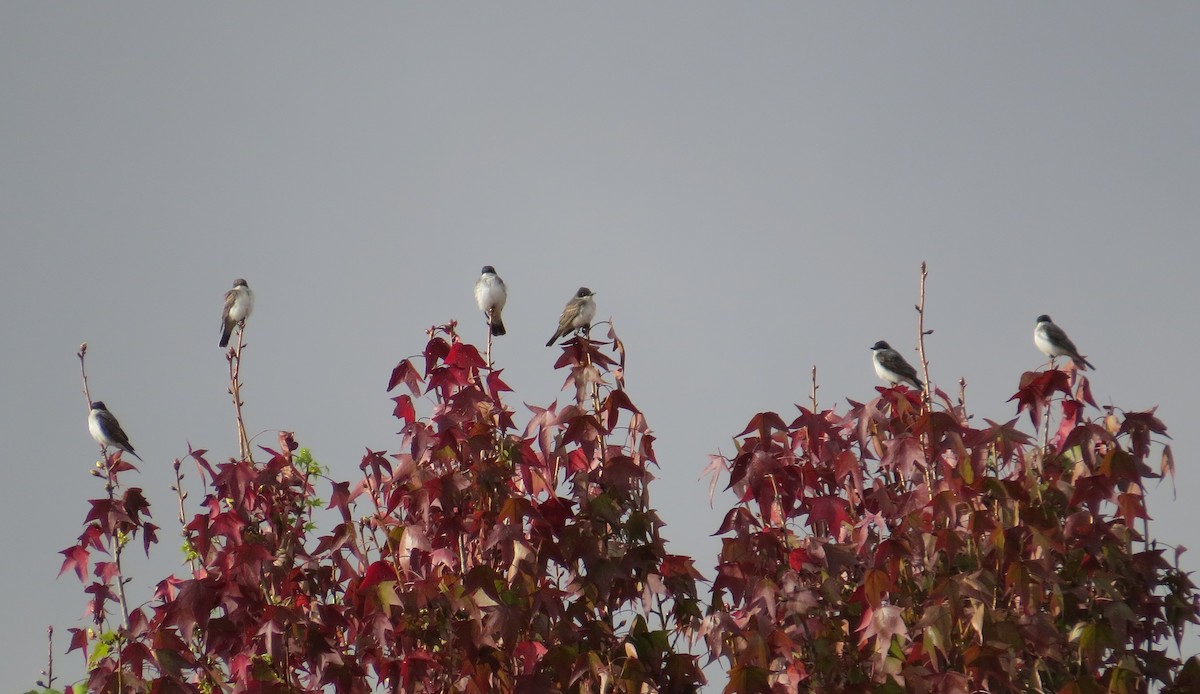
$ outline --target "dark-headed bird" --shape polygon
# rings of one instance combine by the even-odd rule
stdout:
[[[890,347],[887,342],[882,340],[877,342],[870,348],[873,352],[872,359],[876,373],[883,380],[893,385],[901,383],[909,384],[918,390],[924,390],[923,386],[914,367],[906,361],[900,353]]]
[[[475,285],[474,294],[479,308],[487,318],[490,331],[492,336],[501,336],[507,334],[502,319],[502,311],[507,301],[507,292],[505,283],[496,273],[494,267],[489,264],[482,268],[480,277]]]
[[[1054,323],[1048,315],[1043,315],[1038,316],[1034,332],[1034,342],[1038,349],[1052,360],[1057,357],[1064,356],[1069,357],[1080,371],[1095,367],[1082,356],[1070,338],[1066,335],[1065,331]]]
[[[232,289],[225,293],[224,300],[222,323],[222,332],[219,346],[223,348],[228,345],[234,326],[239,325],[244,326],[246,320],[253,309],[254,297],[245,279],[235,279]]]
[[[91,435],[98,444],[105,448],[112,447],[128,453],[138,459],[142,460],[135,451],[127,436],[113,414],[108,411],[104,403],[100,401],[91,402],[88,420],[89,430]]]
[[[557,340],[575,330],[588,329],[595,314],[596,307],[594,299],[595,294],[589,289],[581,286],[576,293],[567,303],[560,317],[557,330],[545,346],[551,346]]]

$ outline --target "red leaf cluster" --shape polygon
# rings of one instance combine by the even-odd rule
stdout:
[[[1197,691],[1200,658],[1181,662],[1166,648],[1200,612],[1200,594],[1172,556],[1147,538],[1146,480],[1158,477],[1148,460],[1167,432],[1153,412],[1098,411],[1082,373],[1051,370],[1022,376],[1013,420],[973,426],[965,410],[935,390],[936,404],[905,388],[880,388],[879,397],[839,412],[801,409],[791,423],[772,411],[755,414],[737,437],[734,455],[710,458],[714,487],[723,472],[737,500],[716,531],[723,539],[707,606],[700,603],[695,559],[667,553],[662,522],[650,504],[654,435],[624,386],[625,347],[611,328],[604,343],[580,336],[566,342],[557,363],[574,398],[564,406],[532,407],[522,429],[502,399],[510,387],[451,324],[432,328],[421,356],[399,362],[387,382],[400,430],[395,452],[366,450],[356,480],[321,479],[321,469],[286,431],[266,462],[230,460],[213,466],[201,449],[190,454],[205,488],[198,509],[180,515],[192,574],[160,580],[152,600],[127,606],[120,550],[140,535],[146,553],[157,538],[146,497],[119,479],[134,468],[113,455],[100,472],[106,495],[91,501],[78,542],[64,550],[62,569],[80,578],[98,631],[73,628],[70,648],[89,656],[88,690],[155,692],[694,692],[704,683],[693,642],[726,667],[728,692]],[[1163,445],[1160,468],[1174,474],[1171,448]],[[1026,410],[1035,431],[1017,425]]]
[[[1014,399],[1048,441],[1044,449],[1011,422],[974,428],[963,408],[946,401],[927,407],[903,389],[885,389],[870,403],[854,403],[846,414],[805,410],[789,426],[775,413],[757,413],[738,436],[735,455],[715,458],[709,470],[715,477],[725,470],[741,503],[727,514],[717,534],[725,536],[703,633],[711,659],[725,661],[732,680],[726,692],[989,691],[1184,691],[1185,666],[1163,648],[1197,620],[1200,596],[1188,577],[1145,537],[1144,480],[1157,476],[1146,464],[1155,436],[1165,436],[1165,427],[1149,412],[1087,418],[1087,408],[1096,409],[1085,380],[1073,392],[1070,374],[1053,370],[1024,375]],[[1044,419],[1057,413],[1057,427]]]
[[[87,687],[94,690],[271,692],[320,690],[344,693],[386,691],[531,692],[560,691],[696,691],[704,678],[682,639],[699,625],[698,574],[690,558],[667,554],[657,513],[649,506],[653,438],[643,416],[624,390],[614,389],[604,378],[615,362],[601,350],[607,345],[579,338],[568,343],[559,362],[580,396],[574,404],[537,410],[525,432],[518,432],[501,395],[511,389],[449,325],[432,329],[420,369],[407,359],[394,368],[387,389],[406,388],[393,402],[401,428],[397,452],[366,451],[357,482],[332,480],[328,501],[318,500],[313,467],[297,459],[289,434],[266,463],[232,460],[213,466],[198,451],[191,455],[207,484],[205,497],[183,530],[196,564],[191,576],[163,580],[151,604],[114,632],[116,648],[95,656]],[[116,536],[149,531],[142,492],[132,488],[120,499],[95,500],[79,543],[65,551],[64,567],[85,578],[90,554]],[[116,577],[99,566],[92,591],[99,625]],[[328,533],[316,531],[316,507],[329,508],[336,523]],[[72,647],[85,649],[95,641],[75,632]]]

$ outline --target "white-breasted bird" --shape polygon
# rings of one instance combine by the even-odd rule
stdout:
[[[234,326],[239,324],[243,326],[253,309],[254,301],[254,296],[245,279],[236,279],[231,289],[225,293],[222,320],[222,332],[219,346],[223,348],[228,345]]]
[[[488,321],[491,335],[500,336],[507,334],[502,319],[502,311],[507,301],[507,292],[505,283],[496,273],[494,267],[486,264],[481,270],[481,274],[474,287],[474,295],[479,309],[483,311]]]
[[[594,299],[595,293],[585,287],[580,287],[573,297],[567,303],[560,317],[557,330],[545,346],[551,346],[557,340],[574,330],[589,329],[595,314],[596,307]]]
[[[1080,371],[1095,367],[1081,355],[1075,345],[1062,329],[1054,323],[1048,315],[1038,315],[1034,333],[1034,343],[1041,352],[1052,359],[1061,356],[1069,357]]]
[[[923,386],[917,375],[916,369],[885,341],[877,341],[870,349],[874,352],[872,358],[875,370],[879,378],[893,385],[901,383],[910,384],[918,390],[924,390]]]
[[[96,442],[103,447],[113,447],[128,453],[132,455],[140,461],[142,460],[135,451],[127,436],[113,414],[109,412],[102,401],[91,402],[88,420],[89,432]]]

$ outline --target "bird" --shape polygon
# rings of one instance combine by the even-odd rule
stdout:
[[[228,345],[235,323],[243,326],[252,311],[254,303],[254,297],[245,279],[238,278],[234,281],[232,289],[225,293],[224,300],[222,323],[222,333],[219,346],[223,348]]]
[[[870,349],[874,352],[872,357],[875,370],[879,377],[893,385],[901,383],[910,384],[919,390],[924,390],[923,386],[917,375],[915,368],[905,360],[903,356],[895,350],[885,341],[879,340]]]
[[[1095,369],[1096,368],[1081,355],[1073,342],[1059,326],[1054,323],[1048,315],[1043,314],[1037,317],[1034,333],[1034,342],[1037,348],[1052,360],[1060,356],[1068,356],[1079,370]]]
[[[502,311],[506,303],[507,295],[506,286],[502,278],[497,275],[493,266],[487,265],[482,267],[481,274],[475,285],[474,292],[475,298],[479,308],[487,317],[491,335],[496,336],[506,335],[506,330],[502,321]]]
[[[574,330],[589,328],[596,309],[594,298],[595,294],[586,287],[580,287],[573,297],[567,303],[560,317],[557,330],[545,346],[551,346],[557,340]]]
[[[96,442],[103,447],[113,447],[131,454],[140,461],[142,460],[135,451],[126,434],[122,429],[115,416],[108,411],[103,401],[95,401],[90,404],[88,423],[90,433]]]

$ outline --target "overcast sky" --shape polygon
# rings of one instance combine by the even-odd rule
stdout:
[[[1192,3],[745,4],[688,1],[646,4],[316,4],[1,3],[0,8],[0,291],[7,337],[0,346],[0,411],[9,447],[0,581],[7,599],[0,677],[10,688],[32,686],[45,662],[44,627],[55,624],[59,687],[83,675],[82,657],[61,655],[87,601],[75,576],[54,577],[101,483],[88,475],[98,453],[87,432],[75,350],[87,340],[92,393],[118,416],[146,462],[129,482],[144,487],[161,530],[156,562],[129,559],[136,590],[180,568],[169,464],[192,444],[218,460],[238,451],[218,330],[222,293],[241,276],[258,293],[243,370],[247,425],[265,446],[286,428],[340,479],[355,477],[363,451],[399,447],[385,386],[394,363],[421,350],[427,326],[456,318],[470,341],[485,339],[471,290],[482,264],[493,264],[508,283],[507,335],[494,348],[517,409],[570,399],[546,342],[564,303],[580,284],[597,290],[598,318],[612,318],[629,351],[628,390],[655,430],[662,471],[651,489],[673,551],[692,555],[711,578],[727,493],[710,508],[701,470],[759,410],[791,415],[808,397],[809,368],[817,364],[824,404],[875,396],[869,346],[881,338],[913,357],[918,265],[929,261],[928,344],[933,380],[949,391],[965,376],[973,415],[1006,421],[1021,373],[1043,363],[1030,338],[1036,315],[1050,313],[1098,367],[1091,384],[1098,400],[1134,410],[1156,406],[1174,436],[1178,499],[1166,484],[1151,494],[1152,531],[1162,542],[1192,546],[1184,564],[1198,569],[1196,371],[1186,361],[1200,337],[1196,322],[1200,155],[1200,5]],[[1194,631],[1184,652],[1200,651]]]

